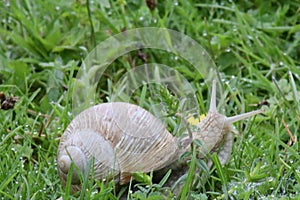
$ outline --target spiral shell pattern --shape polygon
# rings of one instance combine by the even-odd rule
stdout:
[[[92,107],[79,114],[69,125],[62,136],[58,151],[58,166],[61,179],[63,183],[66,182],[67,175],[72,161],[82,174],[86,173],[89,161],[93,163],[94,171],[94,177],[101,180],[109,177],[113,178],[123,184],[129,182],[132,172],[148,172],[160,169],[173,162],[177,157],[178,152],[177,139],[168,132],[162,122],[156,118],[151,113],[140,107],[132,104],[121,102],[115,102],[101,104]],[[73,170],[72,177],[72,185],[79,185],[79,178],[77,172]]]

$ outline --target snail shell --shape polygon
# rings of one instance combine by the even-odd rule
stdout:
[[[63,183],[67,180],[67,176],[72,160],[82,173],[86,173],[89,160],[93,157],[94,175],[96,179],[106,179],[108,175],[117,180],[122,184],[129,182],[132,172],[148,172],[160,169],[164,167],[174,160],[178,152],[177,139],[170,134],[162,123],[150,113],[141,107],[132,104],[120,102],[106,103],[95,106],[88,109],[79,114],[69,125],[62,136],[58,151],[58,166],[61,179]],[[81,183],[79,177],[75,169],[72,176],[72,184],[75,187]]]
[[[73,162],[77,169],[72,171],[72,190],[76,191],[80,189],[80,177],[77,170],[84,174],[88,173],[88,166],[92,160],[94,177],[98,180],[112,178],[122,184],[129,182],[133,172],[147,172],[159,170],[169,165],[178,159],[181,154],[189,150],[189,142],[183,145],[183,141],[192,141],[192,139],[199,139],[203,144],[200,150],[203,155],[219,149],[219,157],[222,164],[226,162],[231,154],[232,142],[233,123],[237,121],[263,112],[262,110],[258,110],[231,117],[227,117],[217,112],[216,104],[216,81],[213,81],[211,101],[209,110],[207,116],[198,125],[200,132],[196,132],[192,133],[192,138],[183,138],[181,141],[168,132],[162,122],[146,110],[138,106],[132,104],[121,102],[116,102],[100,104],[92,107],[84,111],[74,118],[67,128],[62,136],[58,149],[58,170],[63,184],[65,184],[72,164]]]

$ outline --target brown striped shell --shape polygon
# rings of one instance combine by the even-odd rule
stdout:
[[[179,145],[183,143],[169,133],[162,122],[146,110],[138,106],[129,103],[119,102],[114,102],[96,105],[84,111],[74,118],[67,128],[62,136],[58,149],[58,168],[61,180],[65,185],[72,161],[82,174],[88,173],[89,162],[93,164],[94,172],[94,177],[99,180],[109,178],[113,178],[121,184],[129,182],[133,172],[145,172],[156,171],[169,165],[178,159],[181,154],[189,150],[188,145]],[[206,117],[198,125],[200,132],[196,132],[192,133],[192,138],[183,138],[186,139],[199,139],[204,144],[201,148],[202,153],[206,154],[219,149],[219,157],[222,164],[226,162],[231,154],[232,142],[232,134],[233,130],[232,123],[263,112],[262,110],[258,110],[231,117],[227,117],[217,112],[216,104],[216,81],[213,81],[211,102],[209,110]],[[72,191],[80,190],[80,179],[76,170],[72,171]]]

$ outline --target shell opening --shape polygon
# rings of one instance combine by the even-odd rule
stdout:
[[[75,166],[73,167],[72,176],[72,184],[79,184],[80,182],[80,174],[77,173],[76,169],[78,169],[80,173],[84,174],[86,171],[88,163],[85,155],[80,148],[79,148],[75,146],[70,146],[66,147],[62,154],[58,158],[58,164],[59,170],[61,173],[63,179],[66,180],[71,167],[72,163],[73,162]]]

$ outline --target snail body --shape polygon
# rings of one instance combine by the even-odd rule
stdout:
[[[88,172],[89,163],[92,161],[94,172],[94,177],[99,180],[109,178],[113,178],[121,184],[124,184],[130,181],[131,174],[135,172],[147,172],[159,170],[169,165],[177,160],[181,154],[189,150],[189,142],[185,144],[181,141],[188,140],[199,139],[204,144],[201,150],[204,155],[221,147],[219,155],[222,165],[226,162],[230,156],[232,143],[232,124],[233,122],[264,112],[261,110],[254,111],[231,117],[227,117],[219,113],[216,108],[216,81],[213,81],[211,102],[209,111],[206,117],[198,125],[200,132],[192,132],[192,138],[187,137],[180,141],[170,133],[167,130],[162,122],[146,110],[138,106],[129,103],[119,102],[103,103],[87,109],[74,118],[67,128],[62,136],[58,149],[58,154],[57,158],[59,175],[64,185],[65,184],[72,163],[84,174]],[[72,171],[72,191],[80,190],[80,177],[76,170]]]

